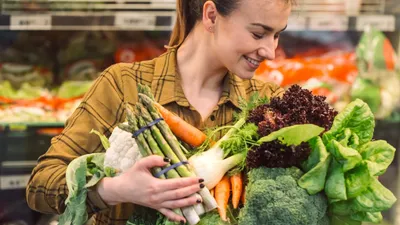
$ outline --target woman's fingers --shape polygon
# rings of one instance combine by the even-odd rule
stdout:
[[[183,222],[185,223],[186,221],[184,217],[179,215],[175,213],[171,210],[167,208],[161,208],[157,210],[160,212],[170,220],[173,221],[179,222]]]
[[[158,194],[157,198],[161,201],[165,201],[172,200],[181,199],[196,193],[202,189],[200,188],[204,188],[204,184],[200,183],[201,184],[197,183],[196,184],[182,188],[173,190],[166,191],[159,194]],[[201,201],[201,198],[198,199]]]
[[[143,158],[139,161],[138,161],[136,166],[140,168],[138,169],[149,170],[154,167],[160,167],[164,166],[171,161],[167,158],[164,158],[156,155],[152,155]]]
[[[176,178],[172,179],[160,180],[160,189],[167,191],[170,190],[178,189],[190,186],[195,185],[195,184],[200,185],[200,183],[204,182],[204,180],[200,178],[194,177],[188,177],[186,178]]]
[[[201,198],[200,200],[196,195],[191,195],[191,196],[184,198],[173,200],[165,201],[161,203],[161,206],[164,208],[180,208],[188,206],[192,206],[201,202]]]

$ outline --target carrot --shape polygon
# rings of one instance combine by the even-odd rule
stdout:
[[[217,203],[218,207],[218,211],[220,216],[223,221],[227,221],[227,208],[231,190],[229,178],[225,175],[217,185],[216,184],[215,191],[215,199]]]
[[[244,204],[245,204],[246,199],[245,201],[245,195],[246,191],[245,193],[245,188],[243,188],[242,194],[240,199],[243,205]]]
[[[236,209],[237,209],[242,192],[243,186],[243,180],[242,175],[240,172],[230,177],[230,179],[232,190],[232,204],[235,210]]]
[[[191,146],[197,147],[201,145],[206,139],[207,137],[204,133],[195,127],[188,123],[178,116],[174,114],[170,111],[158,103],[155,103],[155,105],[161,114],[163,118],[170,128],[173,133],[180,139],[188,144],[193,145]]]

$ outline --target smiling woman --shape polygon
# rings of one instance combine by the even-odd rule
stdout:
[[[149,86],[156,101],[191,124],[202,130],[213,127],[225,126],[233,121],[233,114],[239,110],[239,98],[247,98],[257,91],[261,97],[270,97],[282,95],[283,91],[280,87],[272,83],[263,83],[252,78],[261,61],[274,59],[280,33],[285,29],[294,2],[286,0],[177,0],[177,20],[171,36],[168,49],[166,53],[152,60],[127,64],[116,64],[105,70],[90,89],[80,105],[68,120],[65,129],[59,137],[55,138],[49,150],[40,157],[27,187],[27,200],[31,208],[48,213],[63,213],[65,209],[65,200],[68,195],[66,176],[65,171],[72,160],[96,152],[103,151],[99,139],[89,133],[93,129],[109,137],[114,128],[125,120],[126,112],[123,107],[125,104],[135,105],[138,100],[137,85],[141,84]],[[145,216],[154,215],[155,210],[174,221],[186,221],[186,218],[170,209],[188,207],[197,204],[201,200],[193,194],[199,191],[203,186],[201,178],[180,178],[168,180],[157,179],[150,173],[151,167],[167,165],[161,156],[143,157],[119,176],[103,178],[87,192],[86,204],[81,204],[89,215],[96,214],[95,224],[125,224],[127,219],[134,213]],[[141,213],[143,208],[152,212]],[[164,193],[174,193],[168,196]]]

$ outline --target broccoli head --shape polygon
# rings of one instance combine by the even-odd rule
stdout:
[[[249,182],[246,188],[246,203],[239,216],[239,225],[322,225],[329,224],[327,220],[327,199],[323,194],[309,195],[306,190],[298,186],[297,181],[303,173],[300,169],[294,167],[288,168],[271,168],[262,167],[253,169],[249,173]]]

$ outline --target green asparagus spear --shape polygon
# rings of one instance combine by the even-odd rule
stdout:
[[[187,161],[187,157],[185,155],[182,151],[180,144],[176,137],[172,132],[164,120],[163,122],[163,120],[156,124],[172,149],[181,161]],[[142,113],[146,116],[152,116],[150,117],[154,120],[158,118],[162,118],[161,114],[158,111],[155,107],[154,108],[153,102],[150,98],[145,95],[141,94],[139,94],[139,101],[144,105],[145,105],[148,112],[147,112]]]

